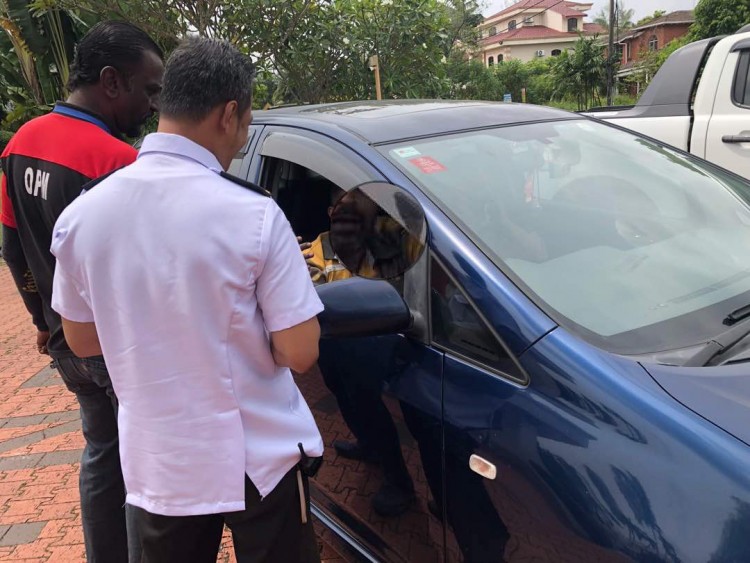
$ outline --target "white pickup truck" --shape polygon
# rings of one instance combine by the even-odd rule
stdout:
[[[634,130],[696,155],[745,177],[750,179],[750,26],[746,26],[734,35],[712,38],[691,43],[676,51],[667,59],[635,106],[595,108],[584,114]]]

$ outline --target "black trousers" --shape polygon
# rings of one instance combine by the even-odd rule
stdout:
[[[142,544],[143,558],[141,563],[215,563],[218,555],[224,524],[231,530],[237,563],[319,563],[320,555],[309,509],[309,497],[305,491],[307,523],[303,525],[296,467],[286,475],[272,492],[261,501],[260,495],[249,478],[245,478],[245,497],[246,507],[244,511],[220,514],[178,517],[157,515],[138,508],[136,516]],[[305,490],[308,482],[303,477]]]
[[[394,355],[395,339],[352,338],[348,339],[321,339],[318,364],[326,386],[335,396],[344,421],[361,446],[377,454],[386,480],[406,491],[413,491],[413,483],[405,463],[396,426],[383,400],[384,377],[391,371],[390,365]]]

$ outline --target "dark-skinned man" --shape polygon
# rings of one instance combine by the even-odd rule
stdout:
[[[66,102],[58,102],[50,113],[26,123],[11,140],[2,155],[3,178],[2,198],[3,254],[37,329],[37,348],[40,353],[48,352],[68,389],[75,393],[80,405],[82,428],[86,443],[80,466],[81,515],[88,563],[140,561],[140,547],[135,534],[131,534],[129,547],[124,484],[120,465],[116,399],[102,356],[78,358],[71,350],[64,337],[60,316],[51,309],[52,288],[55,260],[49,251],[53,227],[61,212],[80,194],[85,184],[133,162],[137,153],[123,138],[138,136],[144,123],[157,109],[163,74],[162,50],[141,29],[124,22],[102,22],[91,29],[78,45],[70,73],[69,96]]]

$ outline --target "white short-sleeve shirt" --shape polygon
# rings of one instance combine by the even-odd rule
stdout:
[[[57,259],[52,305],[66,320],[94,322],[119,403],[120,450],[128,502],[156,514],[179,516],[244,510],[244,479],[246,473],[264,497],[300,459],[299,442],[310,456],[322,455],[323,443],[311,413],[288,369],[277,366],[271,354],[269,332],[284,330],[313,318],[323,309],[288,221],[273,200],[218,176],[222,168],[213,154],[185,137],[155,133],[145,139],[137,161],[109,177],[75,201],[62,214],[55,226],[51,250]]]

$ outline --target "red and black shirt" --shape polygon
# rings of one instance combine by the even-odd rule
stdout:
[[[86,183],[134,161],[138,152],[134,148],[112,135],[102,120],[95,115],[70,104],[58,103],[52,112],[27,123],[12,138],[1,157],[3,171],[0,222],[8,227],[17,229],[23,253],[36,282],[44,309],[44,316],[50,331],[48,347],[51,357],[57,358],[72,355],[65,341],[59,316],[50,308],[55,260],[49,250],[54,224],[61,213],[81,192]]]

